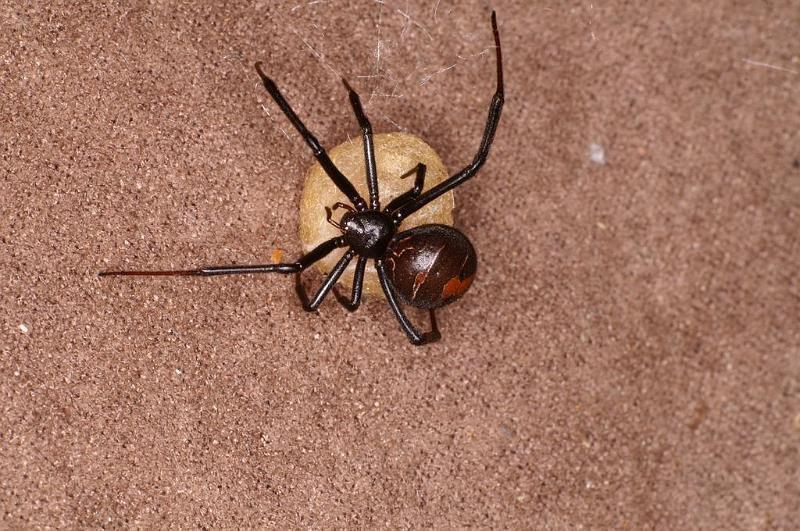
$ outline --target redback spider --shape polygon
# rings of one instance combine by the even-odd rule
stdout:
[[[365,267],[368,259],[373,259],[380,282],[388,304],[411,342],[420,345],[441,339],[433,310],[459,299],[471,285],[477,266],[476,252],[467,237],[452,227],[435,224],[423,225],[397,233],[398,227],[404,219],[438,197],[460,185],[475,175],[486,161],[500,117],[504,99],[501,47],[495,13],[491,12],[491,21],[495,45],[497,74],[496,91],[492,99],[480,147],[472,162],[460,171],[422,194],[427,166],[420,163],[414,168],[415,182],[411,189],[392,200],[381,210],[380,205],[372,128],[363,110],[358,94],[343,80],[352,107],[362,132],[369,197],[368,205],[348,179],[333,163],[324,149],[295,113],[272,80],[264,74],[258,62],[255,67],[267,91],[310,147],[319,164],[351,204],[337,203],[326,210],[328,221],[338,228],[342,234],[324,242],[295,262],[260,265],[209,266],[190,270],[135,271],[104,271],[99,276],[124,275],[151,276],[210,276],[236,274],[272,273],[296,274],[296,289],[305,311],[315,311],[334,286],[352,259],[358,257],[349,301],[334,290],[336,298],[351,312],[360,306]],[[313,298],[309,298],[300,280],[300,272],[341,246],[348,249],[327,276]],[[430,311],[431,331],[418,332],[401,308],[400,302]],[[346,210],[339,222],[332,219],[332,210]]]

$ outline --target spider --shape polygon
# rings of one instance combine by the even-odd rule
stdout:
[[[496,53],[496,91],[492,99],[480,147],[472,162],[460,171],[422,194],[427,166],[420,162],[409,174],[415,174],[414,186],[381,208],[378,186],[372,127],[363,110],[359,96],[343,78],[342,80],[362,133],[369,198],[368,204],[334,164],[323,147],[303,123],[282,95],[274,81],[264,73],[259,62],[254,66],[265,88],[314,153],[315,158],[329,177],[351,204],[337,203],[331,208],[325,207],[327,220],[341,231],[341,235],[325,241],[295,262],[260,265],[207,266],[198,269],[150,271],[102,271],[99,276],[126,275],[151,276],[208,276],[265,273],[296,274],[296,290],[305,310],[315,311],[333,288],[351,260],[357,259],[351,295],[348,299],[334,290],[335,297],[348,311],[355,311],[360,306],[366,262],[373,260],[386,299],[399,324],[413,344],[420,345],[441,339],[434,310],[460,298],[469,288],[477,267],[477,258],[474,248],[466,236],[452,227],[435,224],[423,225],[398,233],[398,228],[404,219],[443,194],[457,187],[475,175],[486,161],[500,117],[504,99],[502,56],[495,12],[491,13],[491,21]],[[314,296],[309,298],[300,278],[300,273],[335,249],[343,247],[348,249],[326,277]],[[399,303],[429,310],[430,330],[422,333],[414,326]],[[340,209],[346,211],[338,222],[332,218],[333,211]]]

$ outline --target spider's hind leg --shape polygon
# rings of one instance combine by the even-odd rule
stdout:
[[[438,341],[441,337],[435,315],[433,310],[430,310],[431,330],[427,332],[419,332],[404,313],[397,300],[392,287],[388,279],[384,264],[382,260],[376,260],[375,263],[379,278],[388,303],[392,311],[411,342],[417,346]]]

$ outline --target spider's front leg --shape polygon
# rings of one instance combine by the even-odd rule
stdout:
[[[493,11],[491,17],[491,25],[495,42],[496,64],[496,91],[491,101],[488,115],[480,145],[477,153],[470,164],[457,173],[433,187],[415,199],[397,207],[392,217],[397,221],[406,218],[443,194],[455,188],[475,175],[487,160],[489,153],[500,118],[505,96],[503,77],[502,55],[500,41],[495,12]]]
[[[399,304],[388,278],[383,260],[376,259],[375,264],[380,281],[388,303],[395,316],[411,342],[417,346],[437,341],[441,338],[434,312],[434,310],[430,309],[431,331],[421,333],[417,330],[405,314]]]
[[[362,132],[366,169],[367,182],[370,199],[370,208],[376,210],[380,209],[376,161],[372,127],[363,109],[359,96],[343,77],[342,81],[349,94],[349,99],[354,112]]]
[[[346,245],[344,237],[337,237],[323,242],[296,262],[256,265],[240,265],[206,266],[195,269],[175,270],[114,270],[102,271],[97,274],[101,277],[112,276],[201,276],[205,277],[238,274],[279,273],[286,274],[299,273],[314,263],[322,259],[335,249]]]
[[[260,62],[256,62],[255,67],[264,87],[276,103],[300,134],[311,149],[315,157],[323,169],[341,192],[346,196],[356,209],[360,211],[367,208],[367,204],[349,181],[334,164],[325,150],[316,138],[307,128],[283,96],[274,81],[263,72]]]

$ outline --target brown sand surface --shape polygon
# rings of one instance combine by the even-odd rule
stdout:
[[[800,520],[800,281],[800,54],[798,1],[625,2],[455,1],[129,2],[5,2],[0,5],[0,272],[0,528],[203,527],[642,529],[790,529]],[[267,261],[276,246],[298,255],[297,206],[311,153],[259,84],[252,64],[261,59],[318,138],[330,147],[359,134],[337,74],[345,74],[362,94],[376,132],[408,130],[434,146],[452,171],[470,160],[477,147],[494,84],[489,8],[497,8],[506,62],[507,104],[489,161],[478,177],[456,190],[457,222],[479,251],[479,276],[465,299],[439,312],[443,341],[420,349],[409,345],[384,302],[374,299],[351,315],[330,299],[315,315],[302,312],[289,278],[273,276],[226,278],[98,279],[97,270],[114,267],[162,268]]]

